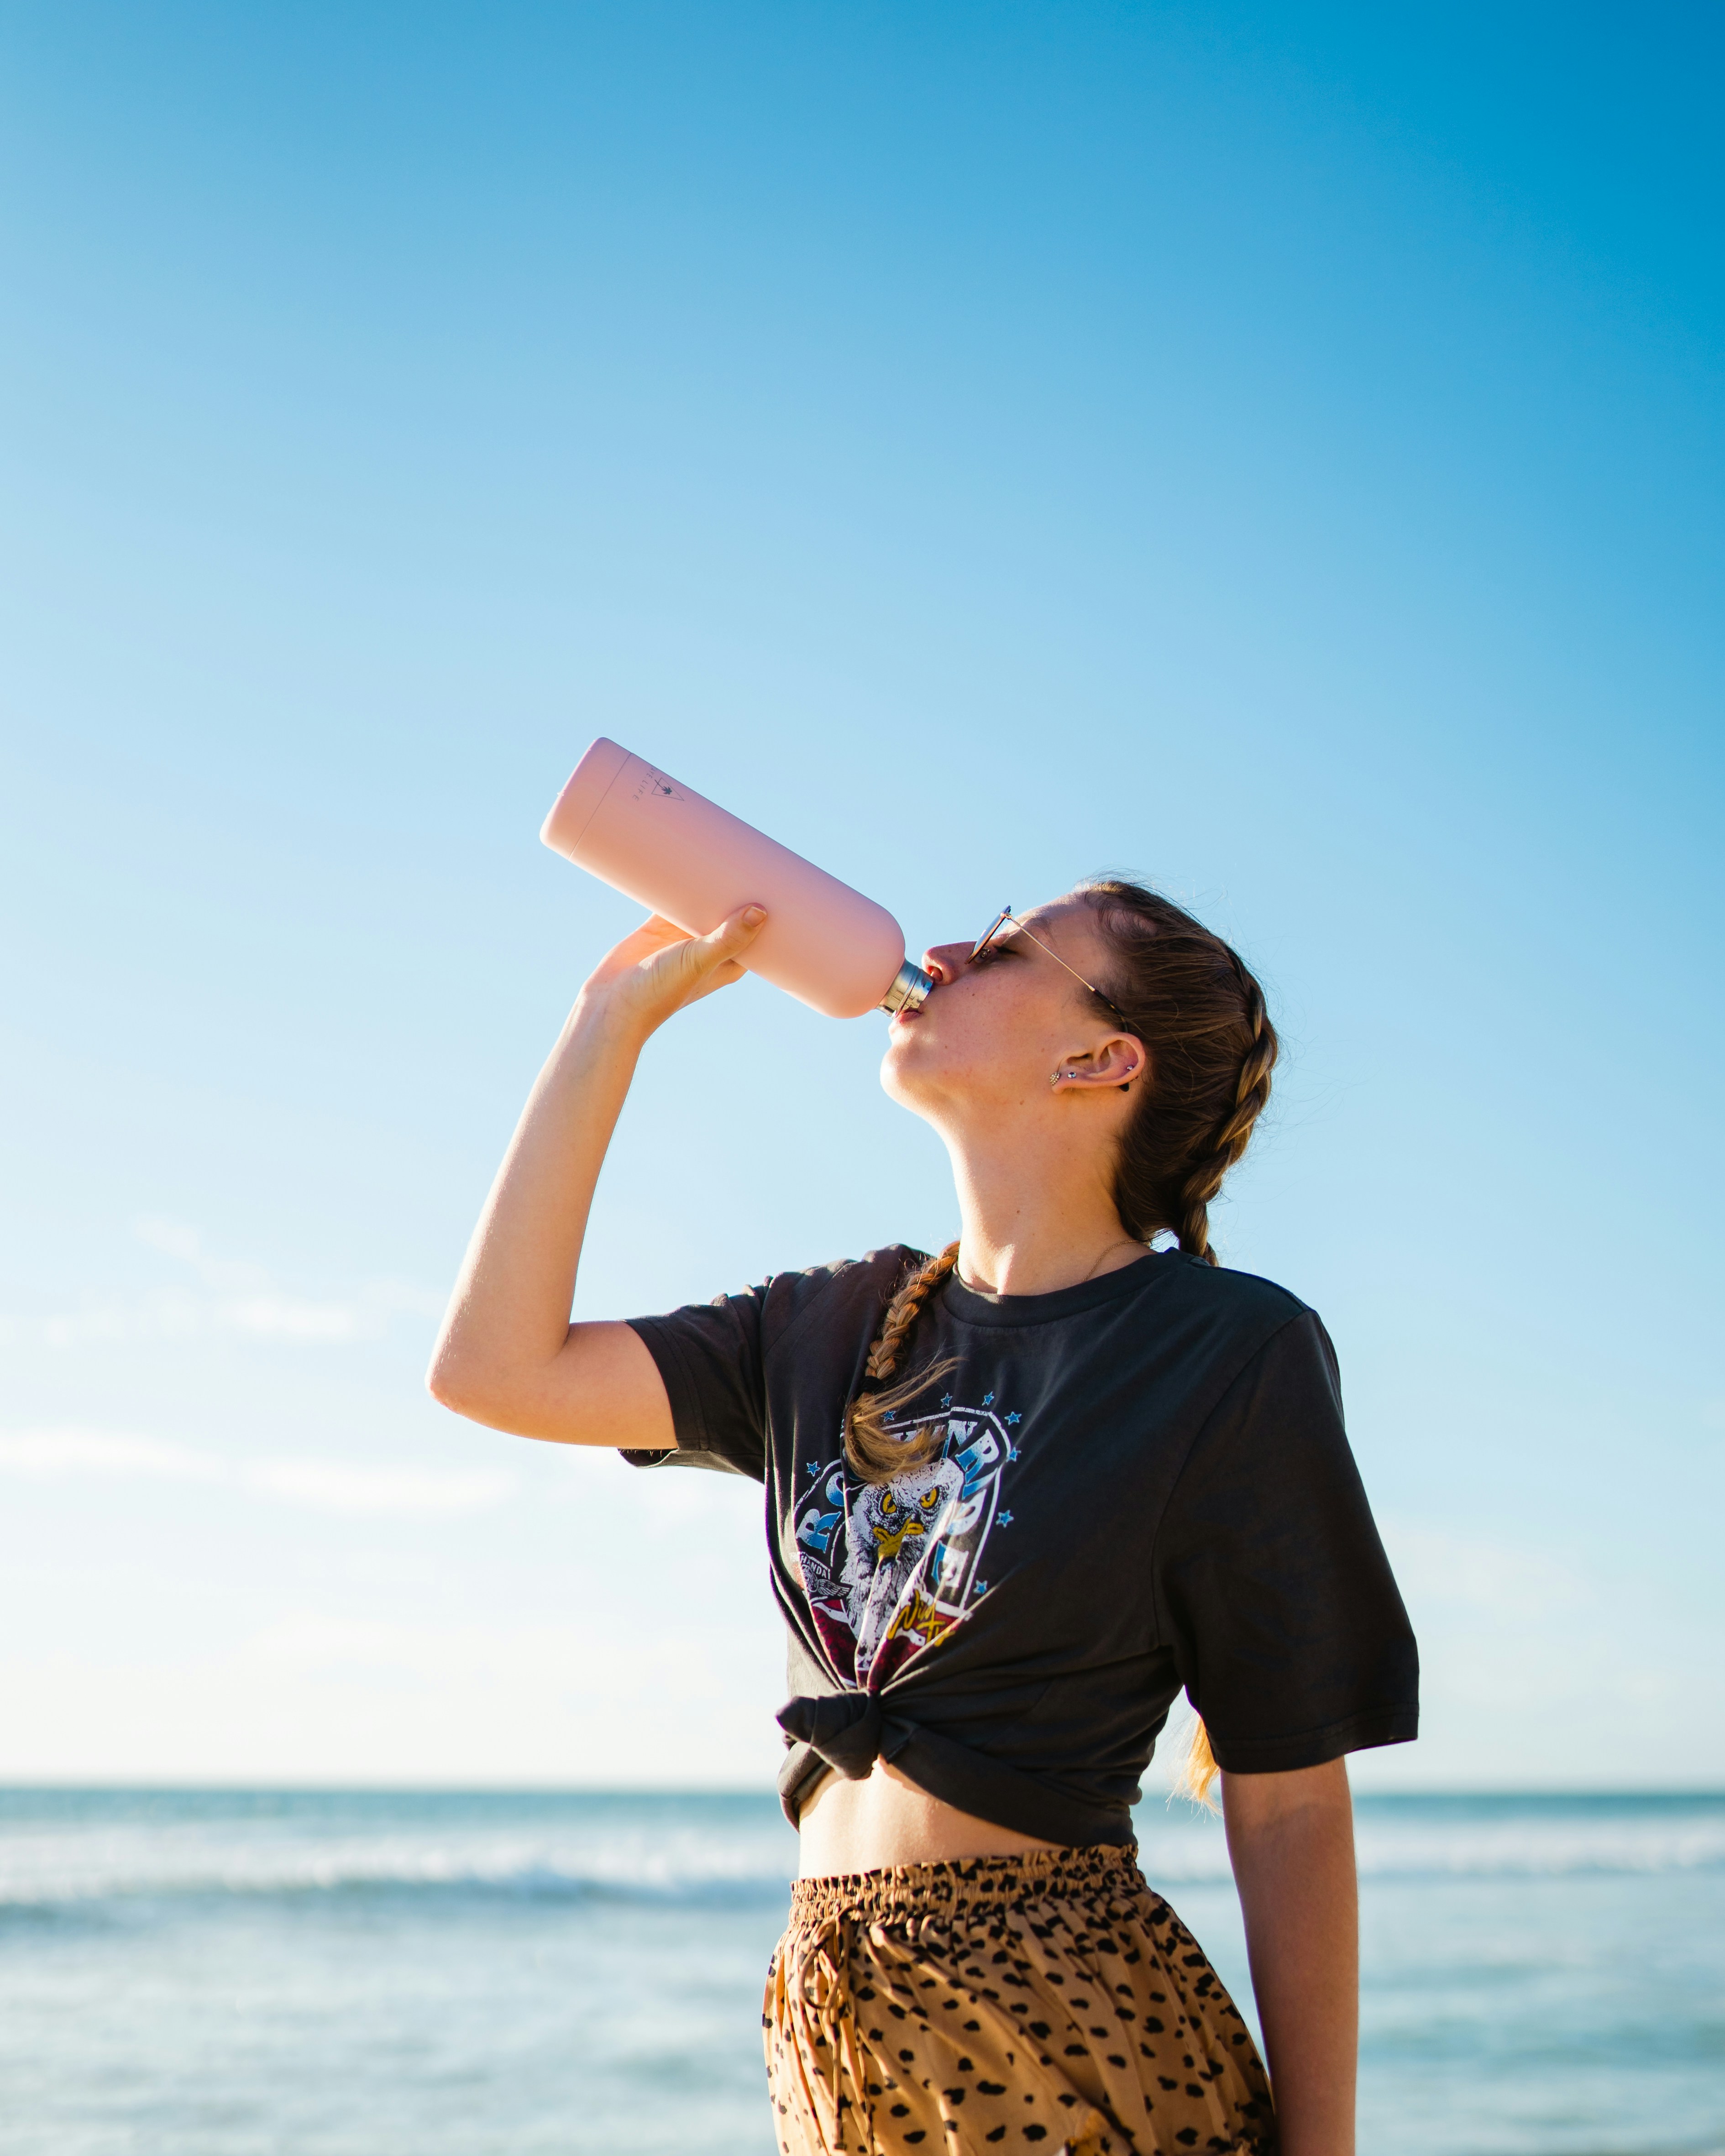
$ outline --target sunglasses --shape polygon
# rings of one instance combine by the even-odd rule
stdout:
[[[1113,1000],[1071,967],[1019,920],[1009,907],[1003,908],[971,950],[968,962],[974,964],[989,951],[1005,928],[1025,936],[1096,998],[1126,1031],[1133,1031],[1130,1024]]]

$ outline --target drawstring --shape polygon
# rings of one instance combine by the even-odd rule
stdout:
[[[791,1972],[802,2000],[824,2029],[836,2034],[839,2024],[849,2010],[846,1966],[850,1957],[843,1936],[850,1919],[837,1912],[827,1916],[814,1930],[797,1936],[792,1948],[793,1966]]]

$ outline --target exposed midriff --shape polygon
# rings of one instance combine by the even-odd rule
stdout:
[[[920,1789],[883,1758],[877,1758],[867,1779],[852,1780],[829,1772],[803,1802],[798,1815],[801,1876],[808,1878],[872,1871],[900,1866],[942,1862],[1050,1848],[1055,1845],[968,1814]]]

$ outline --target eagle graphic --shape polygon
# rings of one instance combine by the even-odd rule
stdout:
[[[906,1471],[884,1484],[864,1486],[852,1502],[847,1553],[839,1582],[855,1642],[856,1681],[864,1684],[880,1649],[890,1638],[903,1633],[909,1645],[927,1645],[952,1622],[951,1617],[937,1609],[929,1586],[929,1564],[963,1496],[965,1472],[955,1460],[936,1459]]]

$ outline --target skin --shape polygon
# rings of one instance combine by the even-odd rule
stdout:
[[[470,1242],[427,1376],[434,1397],[469,1419],[521,1435],[575,1445],[669,1450],[676,1441],[664,1383],[640,1337],[622,1322],[570,1323],[569,1314],[593,1192],[644,1042],[682,1007],[735,981],[765,912],[746,906],[707,937],[693,938],[655,916],[613,949],[588,978],[531,1092]],[[881,1073],[888,1093],[937,1130],[951,1156],[961,1219],[959,1276],[971,1287],[1015,1296],[1052,1292],[1142,1259],[1145,1246],[1126,1235],[1110,1194],[1111,1162],[1121,1132],[1154,1076],[1144,1044],[1112,1026],[1059,962],[1106,986],[1112,960],[1090,906],[1070,896],[1023,916],[1055,957],[1018,933],[974,964],[968,942],[935,947],[922,961],[937,984],[920,1012],[893,1018]],[[1343,1762],[1306,1770],[1222,1777],[1223,1804],[1286,2156],[1352,2156],[1357,2035],[1357,1913],[1351,1805]],[[954,1810],[879,1761],[865,1781],[827,1777],[798,1822],[805,1877],[1048,1846]]]

